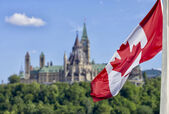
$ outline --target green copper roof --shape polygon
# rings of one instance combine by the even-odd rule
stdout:
[[[82,39],[87,39],[88,38],[87,33],[86,24],[84,23],[82,36]]]
[[[44,57],[44,53],[42,51],[40,57]]]
[[[50,73],[59,72],[59,70],[63,70],[63,66],[47,66],[43,67],[43,68],[39,70],[39,73]]]
[[[50,73],[59,72],[59,70],[63,70],[63,66],[46,66],[40,69],[39,67],[34,67],[32,71],[31,70],[31,74],[42,73]],[[93,69],[98,71],[99,72],[104,69],[104,67],[107,65],[105,64],[93,64],[92,67]]]
[[[103,70],[106,65],[107,64],[93,64],[92,66],[94,70],[97,70],[99,72]]]

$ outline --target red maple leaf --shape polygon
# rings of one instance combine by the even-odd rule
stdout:
[[[130,46],[128,42],[126,44],[122,44],[119,50],[117,50],[117,52],[121,58],[122,59],[114,58],[116,59],[112,62],[109,63],[112,65],[114,71],[120,72],[122,77],[123,76],[124,76],[125,73],[133,63],[141,51],[141,45],[139,42],[138,44],[133,46],[131,53],[130,50]]]

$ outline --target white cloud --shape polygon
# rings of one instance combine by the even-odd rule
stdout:
[[[18,13],[14,13],[12,16],[8,17],[5,18],[5,22],[16,25],[21,26],[33,26],[37,27],[45,25],[45,23],[42,19],[33,17],[29,17],[24,14]]]

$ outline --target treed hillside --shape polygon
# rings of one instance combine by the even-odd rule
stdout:
[[[142,71],[144,73],[145,72],[148,78],[152,78],[156,77],[161,76],[161,71],[156,69],[151,69]]]
[[[18,113],[21,114],[25,113],[26,114],[93,114],[91,113],[98,114],[136,114],[159,114],[160,92],[160,77],[157,78],[145,79],[146,84],[142,87],[138,87],[128,82],[125,85],[118,95],[116,97],[105,100],[95,103],[92,100],[90,96],[90,83],[85,82],[69,84],[67,83],[57,83],[50,85],[42,85],[37,83],[27,84],[23,84],[17,83],[5,85],[0,85],[0,113],[6,114],[10,114],[10,113],[14,114]]]

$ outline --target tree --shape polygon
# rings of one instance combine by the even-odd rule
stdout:
[[[153,112],[152,108],[149,108],[151,107],[144,105],[142,105],[138,107],[136,111],[137,114],[153,114]]]
[[[107,100],[102,100],[104,101],[99,101],[95,106],[93,112],[94,110],[94,114],[110,114],[112,110],[112,108],[109,104]]]
[[[148,79],[146,72],[145,73],[144,71],[143,76],[145,83],[147,83]]]
[[[114,112],[112,110],[112,113],[119,114],[130,114],[131,113],[129,109],[125,107],[121,106],[119,107],[117,107]],[[140,114],[139,112],[138,114]]]
[[[54,84],[48,85],[41,84],[37,83],[27,84],[18,83],[14,84],[0,85],[0,114],[3,113],[7,114],[9,113],[13,114],[17,113],[21,114],[25,113],[52,114],[56,113],[59,114],[93,114],[91,113],[100,114],[131,114],[159,114],[160,96],[160,77],[156,78],[147,79],[147,83],[145,83],[143,87],[138,87],[128,82],[125,84],[123,88],[117,96],[94,103],[90,95],[90,91],[91,91],[89,82],[85,82],[75,83],[71,84],[58,82]]]
[[[13,75],[11,75],[8,79],[9,83],[19,83],[20,81],[20,77],[15,74]]]

